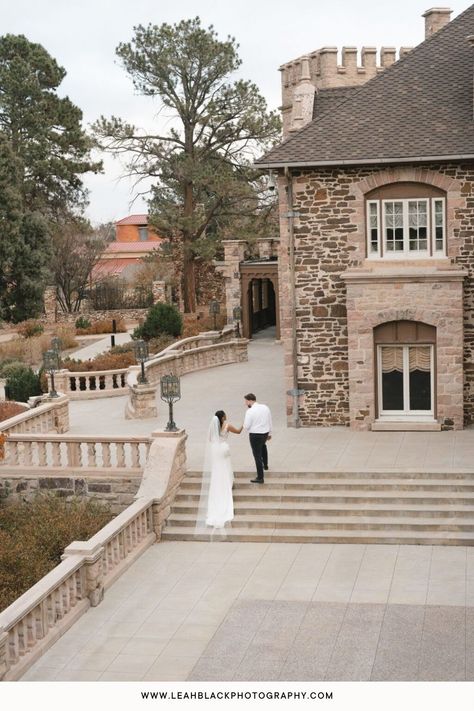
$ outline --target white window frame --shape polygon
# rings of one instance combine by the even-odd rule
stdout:
[[[432,252],[435,257],[440,255],[444,256],[447,252],[446,247],[446,207],[444,198],[432,198],[431,202],[432,202]],[[435,206],[437,202],[442,203],[443,233],[443,245],[441,250],[436,250],[436,227]]]
[[[373,200],[371,201],[367,201],[366,215],[367,233],[367,255],[372,259],[381,257],[381,241],[382,235],[380,213],[380,200]],[[371,218],[370,211],[371,205],[376,205],[377,217],[377,231],[378,235],[377,246],[377,251],[372,251],[371,231],[370,218]]]
[[[392,344],[381,344],[377,346],[377,373],[378,395],[378,419],[389,421],[409,420],[414,421],[434,421],[435,404],[434,400],[435,394],[434,383],[435,383],[434,360],[434,344],[418,343],[405,344],[396,343]],[[430,347],[430,358],[431,410],[410,410],[409,355],[409,348],[419,346]],[[404,406],[403,410],[383,410],[382,369],[382,347],[399,347],[403,349],[403,396]]]
[[[367,259],[406,260],[427,259],[445,257],[447,252],[446,207],[446,201],[444,197],[433,197],[390,198],[378,200],[368,200],[366,207],[366,251]],[[409,251],[409,221],[408,202],[419,202],[423,201],[427,203],[427,250]],[[385,215],[385,204],[399,202],[403,203],[403,218],[404,250],[395,252],[387,250]],[[370,207],[373,203],[377,205],[378,243],[378,251],[371,252],[370,215]],[[438,202],[442,204],[443,226],[443,247],[440,251],[436,249],[435,204]]]

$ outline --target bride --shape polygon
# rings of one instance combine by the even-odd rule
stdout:
[[[225,411],[218,410],[213,417],[210,424],[207,438],[200,499],[196,527],[196,532],[209,532],[209,527],[220,529],[224,528],[226,523],[231,521],[234,517],[232,489],[234,477],[230,457],[230,448],[227,440],[229,432],[238,434],[242,433],[242,427],[236,428],[227,422]]]

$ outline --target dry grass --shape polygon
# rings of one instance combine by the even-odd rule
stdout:
[[[1,422],[24,412],[29,409],[26,405],[22,405],[18,403],[5,401],[6,402],[0,402],[0,422]]]
[[[65,350],[78,346],[75,336],[75,329],[68,326],[58,326],[51,334],[44,334],[29,338],[15,338],[10,341],[0,344],[0,362],[6,360],[22,362],[27,365],[34,366],[39,365],[42,360],[42,354],[51,348],[51,338],[54,336],[60,337],[62,344],[62,349]]]

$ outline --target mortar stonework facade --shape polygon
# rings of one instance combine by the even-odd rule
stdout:
[[[474,421],[474,370],[471,364],[474,350],[474,292],[472,278],[474,255],[474,170],[473,165],[435,164],[424,167],[408,166],[387,169],[378,167],[317,168],[293,171],[293,209],[298,216],[294,219],[296,354],[292,336],[292,311],[287,193],[284,178],[280,177],[281,250],[279,263],[281,331],[285,349],[286,390],[293,388],[293,357],[297,363],[298,388],[305,393],[298,398],[300,423],[307,426],[350,425],[358,429],[369,429],[376,417],[373,329],[381,323],[407,319],[436,326],[436,418],[443,429],[459,428]],[[414,183],[433,186],[446,192],[447,257],[439,259],[392,261],[366,259],[366,232],[365,195],[375,188],[396,183]],[[293,398],[289,396],[287,412],[290,422],[293,414]]]

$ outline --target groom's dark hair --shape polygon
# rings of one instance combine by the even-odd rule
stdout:
[[[255,394],[251,393],[249,393],[244,396],[245,401],[246,400],[256,402],[257,398],[256,398]]]

